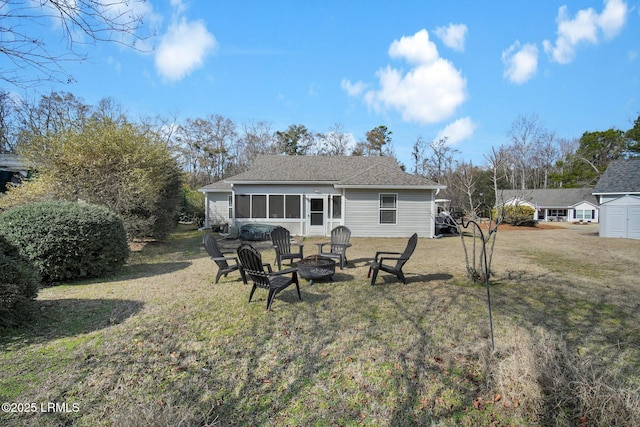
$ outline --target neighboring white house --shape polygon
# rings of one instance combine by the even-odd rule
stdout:
[[[565,189],[545,189],[523,190],[499,190],[498,201],[497,205],[524,205],[529,206],[535,209],[534,220],[545,221],[566,221],[570,222],[579,221],[583,221],[596,223],[599,222],[599,209],[596,198],[592,194],[593,188],[567,188]]]
[[[593,190],[593,194],[598,197],[601,213],[601,220],[599,233],[601,237],[616,237],[640,239],[640,159],[627,159],[615,160],[611,162]]]
[[[205,194],[205,227],[224,223],[237,227],[250,222],[284,226],[294,235],[311,236],[328,236],[333,228],[339,225],[345,225],[351,230],[352,236],[407,237],[416,232],[421,237],[434,237],[435,197],[437,190],[446,188],[425,178],[404,172],[392,157],[345,156],[290,156],[264,155],[257,157],[248,171],[205,186],[199,190]]]

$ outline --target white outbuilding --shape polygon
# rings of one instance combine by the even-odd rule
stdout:
[[[612,161],[594,189],[593,194],[598,197],[600,205],[600,223],[599,236],[604,237],[612,237],[636,239],[640,239],[640,158],[634,159],[623,159]]]

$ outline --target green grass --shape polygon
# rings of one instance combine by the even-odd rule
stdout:
[[[352,238],[349,266],[335,275],[336,282],[319,282],[311,286],[301,279],[302,303],[292,287],[277,295],[272,312],[266,312],[266,291],[257,290],[253,302],[247,303],[250,287],[242,284],[235,273],[214,285],[216,268],[201,247],[202,233],[181,226],[166,243],[151,243],[132,255],[124,271],[114,277],[42,289],[34,307],[34,321],[22,328],[0,331],[0,401],[78,403],[78,413],[0,413],[0,425],[221,425],[406,426],[417,425],[576,425],[584,416],[592,424],[630,424],[640,413],[637,403],[640,383],[640,286],[635,279],[640,272],[640,241],[605,239],[571,230],[519,231],[499,233],[494,258],[492,295],[496,351],[491,353],[485,288],[466,281],[463,248],[458,238],[422,239],[406,268],[407,286],[382,272],[373,288],[367,280],[367,263],[376,249],[402,250],[407,239]],[[314,253],[316,239],[305,240],[305,253]],[[624,261],[624,268],[615,269],[605,260]],[[264,250],[263,260],[273,262],[273,251]],[[597,390],[593,397],[586,390]]]

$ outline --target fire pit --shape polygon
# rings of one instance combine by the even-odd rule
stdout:
[[[333,259],[316,255],[306,257],[297,263],[298,271],[299,276],[309,280],[311,285],[313,285],[314,280],[319,280],[326,279],[333,280],[332,276],[335,272],[336,263]]]

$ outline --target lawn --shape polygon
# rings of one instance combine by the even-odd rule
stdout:
[[[377,249],[402,251],[407,239],[352,238],[348,266],[335,275],[336,282],[301,282],[302,302],[291,287],[276,296],[271,313],[266,311],[266,291],[259,289],[248,304],[249,287],[234,272],[214,285],[216,267],[204,251],[201,232],[182,226],[165,243],[151,243],[133,253],[125,269],[115,277],[71,283],[42,289],[35,304],[32,323],[19,329],[0,331],[0,401],[10,403],[0,414],[0,424],[110,426],[138,425],[231,426],[264,425],[282,426],[567,425],[634,425],[640,413],[640,241],[599,238],[596,225],[551,229],[499,230],[495,247],[491,293],[496,350],[491,352],[486,289],[466,280],[463,248],[459,238],[421,239],[411,260],[406,265],[407,285],[382,272],[373,288],[367,279],[368,263]],[[305,239],[305,254],[315,253],[317,239]],[[273,262],[273,250],[263,250],[264,261]]]

